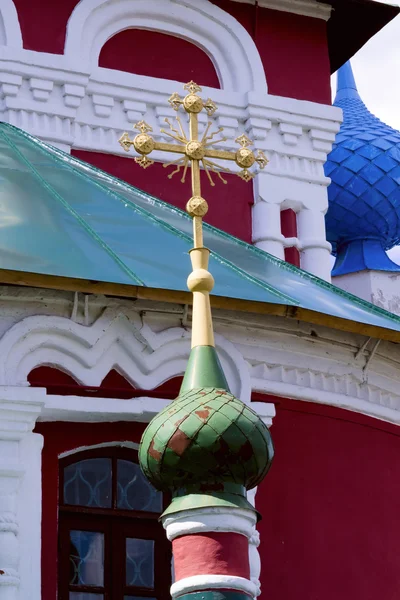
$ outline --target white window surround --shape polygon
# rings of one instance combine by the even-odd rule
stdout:
[[[175,327],[156,334],[137,315],[131,314],[129,319],[116,309],[106,309],[100,318],[88,327],[58,316],[27,317],[16,324],[0,339],[0,385],[11,385],[28,386],[28,374],[38,365],[52,364],[70,375],[82,385],[99,386],[106,375],[117,365],[119,370],[132,384],[141,389],[154,389],[166,381],[184,373],[190,351],[190,332],[183,327]],[[232,392],[244,402],[250,403],[251,387],[249,371],[245,359],[226,338],[216,335],[216,346],[220,360]]]
[[[214,125],[223,127],[227,140],[225,147],[235,148],[235,137],[246,132],[270,160],[269,165],[257,178],[254,186],[253,241],[258,247],[280,258],[284,258],[284,248],[294,246],[300,251],[302,267],[325,279],[330,280],[330,245],[326,240],[324,217],[328,205],[326,188],[330,181],[324,174],[323,166],[340,125],[341,110],[332,106],[269,95],[260,57],[253,41],[244,28],[232,17],[207,0],[81,0],[72,13],[68,23],[65,54],[57,55],[30,51],[8,44],[12,32],[18,25],[17,16],[11,0],[0,6],[0,23],[9,28],[5,37],[7,45],[0,45],[0,118],[68,152],[73,148],[127,156],[118,143],[121,132],[130,130],[139,119],[146,119],[153,128],[157,139],[164,140],[160,131],[166,117],[174,117],[175,113],[167,102],[172,91],[180,91],[182,83],[164,80],[98,67],[97,60],[101,45],[113,34],[130,27],[141,27],[178,35],[194,43],[205,50],[213,62],[221,79],[222,89],[204,88],[204,95],[211,96],[219,106]],[[291,207],[298,215],[298,238],[285,238],[281,232],[280,211]],[[162,153],[154,153],[154,160],[164,160]],[[200,125],[200,131],[207,121],[204,117]]]
[[[221,86],[225,91],[253,90],[263,93],[267,93],[267,86],[264,70],[258,51],[250,35],[232,16],[206,0],[158,0],[150,2],[142,0],[81,0],[74,9],[68,22],[64,54],[67,59],[72,62],[79,56],[82,65],[91,69],[97,67],[100,51],[106,41],[121,31],[131,28],[146,29],[165,33],[185,39],[198,46],[207,53],[213,62],[220,80]],[[146,48],[139,48],[143,54],[145,59]]]

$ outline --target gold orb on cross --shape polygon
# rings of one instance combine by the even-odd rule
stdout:
[[[192,113],[200,113],[202,110],[204,106],[203,101],[200,97],[195,94],[189,94],[184,98],[183,103],[184,107],[187,112]]]
[[[249,148],[243,147],[236,151],[235,160],[238,165],[243,168],[249,168],[254,164],[256,159],[254,154]]]
[[[191,217],[202,217],[206,215],[208,211],[208,204],[206,200],[200,196],[192,196],[187,203],[186,210]]]
[[[200,160],[204,158],[205,152],[205,148],[202,142],[193,140],[194,141],[189,141],[186,145],[186,155],[191,159],[196,160]]]
[[[135,150],[139,153],[143,155],[150,154],[154,150],[155,146],[155,142],[153,138],[149,135],[145,133],[140,133],[135,137],[133,142]]]

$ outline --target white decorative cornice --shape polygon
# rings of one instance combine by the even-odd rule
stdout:
[[[185,370],[190,351],[190,334],[184,327],[172,327],[156,334],[133,312],[128,319],[117,307],[108,309],[90,326],[81,325],[65,318],[54,316],[35,316],[24,319],[12,327],[0,340],[0,384],[27,386],[27,375],[36,367],[42,364],[53,364],[68,373],[84,386],[99,386],[111,369],[116,368],[136,387],[143,389],[154,389],[167,380],[183,374]],[[248,368],[242,356],[230,342],[221,336],[216,336],[216,344],[221,362],[232,392],[246,403],[250,402],[251,389]]]
[[[367,345],[363,337],[271,317],[244,316],[215,311],[214,317],[218,351],[232,391],[245,402],[249,402],[251,391],[321,403],[344,408],[395,423],[400,423],[400,351],[396,345],[382,341],[377,349],[372,341]],[[151,310],[151,317],[140,317],[137,311],[147,308],[133,310],[125,301],[94,301],[90,303],[94,317],[87,326],[64,317],[40,315],[24,318],[12,326],[0,339],[0,384],[27,386],[28,373],[37,366],[51,364],[69,374],[84,385],[98,386],[110,370],[115,368],[135,386],[144,389],[153,389],[165,381],[183,373],[190,350],[189,334],[185,327],[177,326],[179,307],[165,305],[159,315],[155,305]],[[74,397],[52,396],[47,398],[42,413],[44,419],[80,421],[106,420],[110,421],[127,420],[147,421],[170,401],[163,399],[136,398],[131,400],[87,399],[84,406]],[[252,401],[252,406],[266,423],[270,424],[274,414],[273,404]],[[21,302],[25,294],[29,305],[29,290],[19,290]]]
[[[322,3],[317,0],[259,0],[258,5],[262,7],[280,11],[288,12],[305,16],[322,19],[326,21],[330,18],[332,7],[329,3]],[[255,0],[232,0],[231,1],[255,5]]]

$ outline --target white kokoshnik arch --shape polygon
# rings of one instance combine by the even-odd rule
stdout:
[[[16,8],[14,4],[13,0],[1,0],[0,5],[0,46],[7,46],[14,49],[22,49],[23,45],[20,25]]]
[[[115,369],[136,387],[144,389],[154,389],[169,379],[184,374],[190,352],[190,334],[184,327],[172,327],[158,333],[152,331],[136,313],[128,317],[116,307],[107,309],[91,326],[81,325],[67,318],[52,316],[34,316],[25,318],[10,328],[0,341],[0,385],[27,386],[29,373],[38,366],[54,366],[69,374],[82,385],[99,386],[110,370]],[[218,353],[232,393],[246,403],[250,403],[251,385],[248,365],[239,351],[224,337],[217,335],[216,342]]]
[[[81,0],[74,9],[68,21],[64,54],[70,64],[78,62],[83,66],[91,70],[97,67],[100,52],[107,40],[123,30],[134,28],[156,31],[182,38],[200,47],[211,59],[215,67],[222,87],[225,91],[242,92],[256,91],[267,94],[267,84],[264,69],[257,47],[246,29],[232,16],[207,0]],[[146,47],[139,50],[145,54]]]

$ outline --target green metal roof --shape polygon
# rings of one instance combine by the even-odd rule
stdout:
[[[169,290],[186,291],[186,281],[190,268],[188,252],[192,245],[192,219],[183,212],[73,157],[43,143],[11,125],[0,122],[0,281],[5,282],[4,272],[12,271]],[[210,269],[216,281],[213,294],[222,297],[298,308],[363,324],[400,332],[400,318],[349,294],[322,280],[206,224],[203,243],[211,250]],[[132,169],[139,168],[132,161]]]

